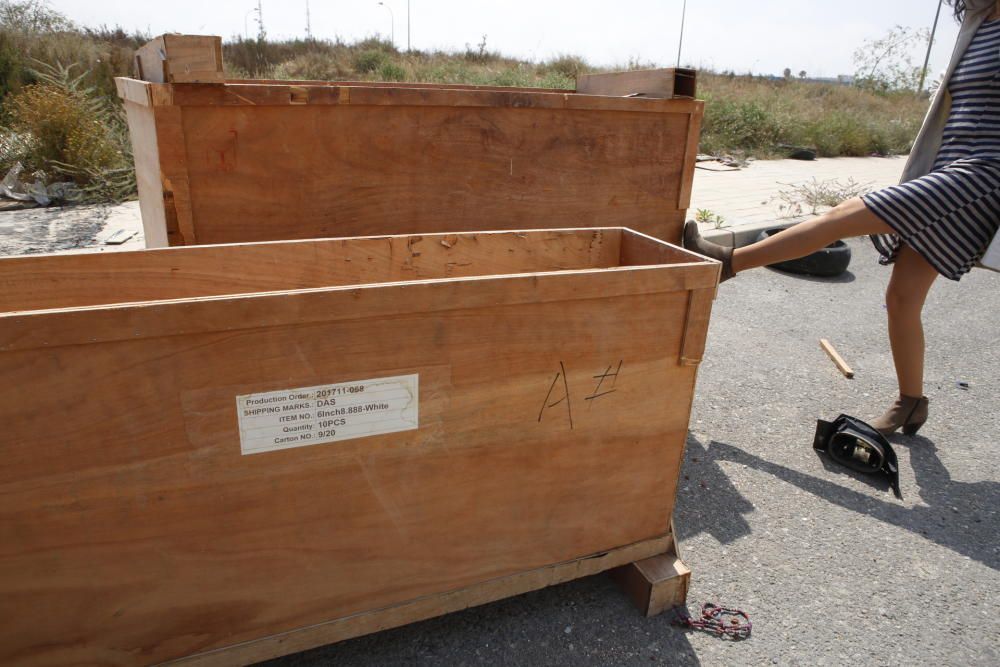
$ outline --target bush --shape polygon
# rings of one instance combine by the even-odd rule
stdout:
[[[704,132],[708,137],[715,137],[719,139],[717,146],[712,146],[706,150],[737,149],[752,151],[763,149],[770,149],[779,142],[782,133],[779,118],[756,101],[739,101],[719,100],[705,105]]]
[[[926,110],[927,100],[908,93],[874,94],[851,86],[828,83],[776,80],[760,77],[703,73],[699,74],[699,94],[706,102],[700,148],[702,152],[716,154],[742,150],[761,158],[786,156],[788,151],[780,148],[781,144],[815,148],[821,156],[861,156],[873,153],[886,154],[904,153],[909,150]]]
[[[544,74],[553,73],[567,79],[574,79],[580,75],[586,73],[592,69],[584,59],[578,56],[566,55],[561,55],[545,63],[541,69]]]
[[[73,77],[69,68],[39,68],[40,82],[26,87],[9,97],[5,106],[9,136],[17,139],[6,142],[1,167],[5,171],[19,160],[29,172],[42,170],[50,181],[68,178],[79,186],[84,200],[124,199],[135,194],[135,184],[131,152],[121,108],[112,106],[93,89],[82,85],[83,75]]]
[[[0,31],[0,98],[20,88],[24,75],[20,51],[6,31]]]
[[[494,51],[487,50],[487,35],[483,35],[480,43],[474,48],[467,43],[464,58],[469,62],[482,65],[501,60],[502,58],[500,54]]]
[[[364,51],[379,51],[386,54],[398,54],[398,50],[392,42],[376,35],[362,40],[355,44],[355,48]]]
[[[280,64],[274,71],[275,78],[282,79],[290,79],[328,81],[349,77],[353,70],[351,63],[327,53],[315,52],[309,52],[294,57],[287,61]]]
[[[264,78],[273,71],[273,63],[268,42],[255,39],[246,39],[239,37],[234,41],[226,44],[223,57],[226,68],[241,74],[245,74],[246,78]]]
[[[362,51],[356,55],[354,62],[354,66],[357,72],[362,73],[372,73],[377,71],[386,64],[390,62],[385,52],[378,50],[368,49]]]
[[[400,82],[406,80],[406,72],[401,66],[391,62],[387,62],[382,64],[378,71],[380,80],[385,81],[395,81]]]

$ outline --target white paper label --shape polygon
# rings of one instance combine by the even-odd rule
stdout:
[[[408,375],[308,387],[237,396],[236,401],[242,454],[246,455],[416,429],[418,425],[418,398],[419,374]]]

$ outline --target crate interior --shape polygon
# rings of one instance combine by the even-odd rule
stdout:
[[[612,270],[620,267],[705,262],[703,258],[660,241],[622,228],[489,232],[289,241],[185,247],[96,254],[26,256],[0,259],[0,313],[265,292],[402,282],[565,271]]]

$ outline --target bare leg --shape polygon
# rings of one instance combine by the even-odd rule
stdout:
[[[923,395],[923,378],[925,343],[921,319],[921,313],[927,295],[938,273],[926,260],[910,247],[904,245],[898,254],[886,293],[886,303],[888,314],[888,329],[891,348],[901,396],[919,397]]]
[[[839,239],[864,235],[890,233],[893,229],[868,209],[860,198],[854,198],[839,205],[828,212],[811,220],[800,223],[765,240],[733,250],[732,267],[735,274],[746,270],[808,255]]]

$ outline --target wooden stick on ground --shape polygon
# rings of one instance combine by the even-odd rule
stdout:
[[[827,339],[820,339],[820,346],[828,355],[843,375],[848,378],[853,378],[854,373],[850,366],[843,359],[832,345]]]

